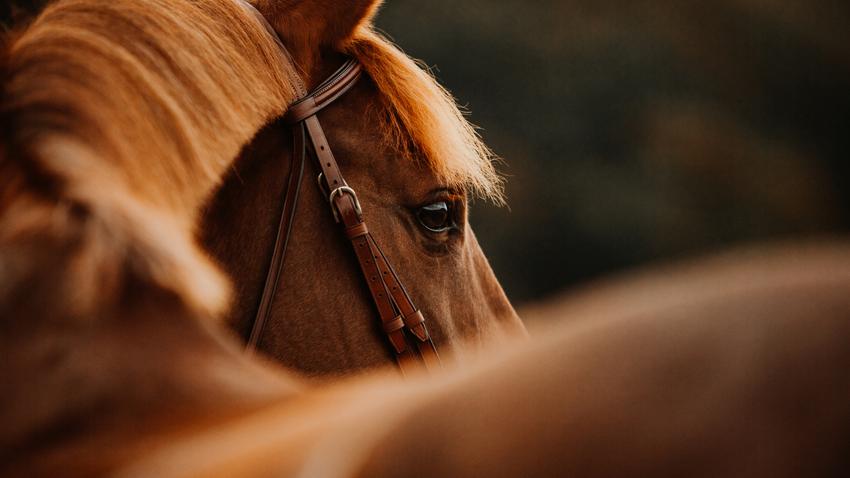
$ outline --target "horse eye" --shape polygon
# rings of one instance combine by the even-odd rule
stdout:
[[[450,207],[445,201],[440,201],[419,208],[416,213],[417,218],[422,226],[426,229],[431,232],[439,233],[444,232],[454,227],[454,223]]]

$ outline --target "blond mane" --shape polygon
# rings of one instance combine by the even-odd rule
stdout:
[[[481,139],[476,130],[466,119],[450,93],[436,82],[430,73],[369,26],[362,26],[356,33],[345,49],[362,63],[381,92],[385,103],[386,133],[408,159],[424,158],[434,171],[451,185],[467,188],[473,194],[499,203],[503,201],[502,180],[494,167],[494,155]]]
[[[281,58],[278,48],[255,18],[235,1],[174,2],[165,0],[136,1],[67,0],[51,4],[11,47],[3,98],[4,113],[15,118],[17,137],[28,140],[24,147],[39,150],[39,143],[60,139],[87,148],[100,164],[89,172],[110,170],[125,186],[156,205],[184,211],[196,209],[245,143],[265,122],[280,114],[295,97],[293,68]],[[50,170],[67,170],[68,159],[37,154]]]
[[[5,154],[0,160],[5,191],[0,196],[0,243],[4,260],[36,260],[48,254],[47,247],[78,244],[60,270],[67,281],[45,306],[85,315],[122,293],[122,281],[131,276],[173,292],[195,310],[215,314],[228,303],[227,284],[194,242],[197,216],[245,144],[265,123],[280,115],[296,97],[295,72],[263,26],[236,1],[104,0],[65,0],[52,4],[32,23],[5,45],[0,109]],[[10,273],[0,277],[0,304],[3,292],[25,279]],[[32,252],[30,245],[40,241],[55,244]]]

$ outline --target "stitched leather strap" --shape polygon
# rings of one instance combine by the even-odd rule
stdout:
[[[407,365],[412,352],[405,329],[412,333],[412,339],[425,365],[430,369],[437,369],[441,366],[438,354],[425,324],[420,312],[416,309],[389,262],[366,226],[356,194],[343,178],[320,123],[315,113],[304,118],[294,114],[287,117],[292,121],[302,121],[305,125],[326,186],[329,192],[329,201],[335,216],[342,226],[347,237],[351,242],[361,270],[389,341],[405,374],[409,372]],[[341,77],[349,77],[354,70],[349,67],[350,60],[339,70]],[[343,81],[340,92],[333,93],[336,99],[354,84]],[[405,324],[404,329],[396,327],[398,318]]]
[[[293,128],[293,154],[288,178],[286,191],[272,255],[258,309],[250,333],[247,344],[247,350],[252,353],[256,348],[265,325],[271,312],[272,303],[278,286],[288,244],[290,238],[306,161],[305,133],[304,126]]]
[[[360,77],[362,70],[361,64],[350,58],[341,68],[309,94],[290,106],[284,117],[284,121],[291,124],[300,122],[317,113],[340,97],[352,87]]]

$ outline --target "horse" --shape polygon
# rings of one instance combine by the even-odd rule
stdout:
[[[493,178],[469,129],[445,131],[443,157],[428,148],[456,109],[435,118],[412,103],[420,93],[389,95],[391,88],[416,82],[396,69],[368,67],[388,59],[377,48],[400,56],[367,27],[374,2],[258,1],[256,5],[281,36],[294,60],[289,62],[263,24],[245,7],[231,0],[57,0],[30,25],[2,39],[2,100],[0,100],[0,475],[61,476],[499,476],[558,474],[608,475],[616,473],[671,475],[699,468],[705,475],[731,472],[783,476],[841,471],[846,462],[843,441],[850,429],[847,316],[850,254],[845,246],[778,250],[766,257],[740,258],[693,266],[692,273],[664,272],[668,280],[657,287],[606,288],[587,299],[592,305],[577,308],[594,320],[578,321],[581,327],[558,327],[534,341],[514,341],[474,354],[481,358],[447,361],[444,372],[401,379],[395,370],[378,370],[327,384],[307,377],[329,370],[305,360],[306,375],[244,350],[244,344],[227,331],[228,281],[196,239],[202,223],[215,236],[216,224],[232,220],[219,204],[229,202],[226,190],[210,203],[236,158],[259,129],[256,141],[239,161],[287,141],[273,122],[298,98],[300,76],[317,82],[347,54],[359,58],[368,75],[323,117],[353,186],[362,183],[364,210],[393,210],[358,168],[367,159],[356,155],[379,144],[406,155],[375,167],[411,179],[393,166],[484,194],[495,194]],[[488,271],[470,233],[428,251]],[[506,301],[442,305],[514,324],[515,314]],[[397,207],[386,223],[377,218],[376,235],[391,224],[418,238],[418,216]],[[381,137],[359,128],[364,111],[378,111],[386,121]],[[409,263],[403,240],[380,236],[393,258]],[[310,226],[300,240],[293,236],[293,251],[305,247],[311,238],[334,248]],[[465,290],[495,291],[494,281],[474,280]],[[670,300],[668,283],[694,286]],[[232,245],[211,245],[226,264]],[[262,272],[241,301],[255,300]],[[344,362],[346,367],[371,367],[378,359]],[[442,310],[424,297],[415,297],[426,311]],[[305,211],[322,202],[305,195]],[[289,262],[282,280],[300,264]],[[357,300],[348,297],[344,305],[355,310]],[[361,144],[363,137],[383,140],[380,143]],[[378,100],[391,102],[392,109],[380,109]],[[258,214],[273,222],[275,211]],[[741,292],[733,284],[752,284]]]
[[[354,186],[371,231],[408,285],[415,304],[420,304],[432,336],[442,352],[455,356],[495,340],[524,335],[524,328],[499,285],[468,224],[467,196],[474,193],[500,202],[500,180],[492,168],[491,155],[450,98],[429,74],[375,33],[359,26],[343,51],[357,60],[368,73],[340,98],[319,113],[323,130],[348,182]],[[223,185],[206,210],[202,231],[206,246],[237,284],[236,303],[227,320],[247,341],[258,320],[257,315],[281,214],[278,198],[287,197],[287,189],[302,187],[287,240],[284,272],[280,277],[267,325],[262,330],[258,347],[288,366],[316,376],[378,367],[388,363],[386,338],[373,319],[373,306],[347,241],[337,233],[328,206],[328,191],[316,187],[313,179],[319,171],[308,171],[298,183],[286,181],[297,166],[290,127],[279,120],[262,130],[237,161]],[[269,18],[298,65],[314,85],[327,77],[341,62],[338,52],[296,51],[304,25],[281,25],[273,11]],[[375,4],[365,3],[352,22],[371,16]],[[419,217],[437,206],[437,217]]]
[[[431,76],[373,31],[370,21],[377,2],[319,8],[306,2],[277,15],[278,4],[262,5],[292,56],[283,55],[255,20],[244,28],[211,27],[197,35],[221,40],[210,46],[199,45],[205,39],[176,29],[178,20],[149,13],[152,9],[122,5],[98,10],[114,16],[114,24],[84,31],[92,22],[73,1],[52,6],[12,48],[23,53],[15,58],[8,95],[18,103],[10,108],[28,111],[15,118],[19,129],[57,130],[55,136],[39,140],[38,149],[53,148],[62,152],[39,151],[33,155],[59,157],[49,173],[79,185],[80,194],[118,196],[74,198],[74,210],[126,216],[128,231],[158,231],[138,242],[150,243],[140,262],[177,288],[194,289],[177,292],[196,296],[187,300],[218,315],[226,307],[228,282],[237,286],[225,319],[247,341],[249,324],[256,313],[273,246],[278,210],[292,165],[291,136],[284,125],[272,122],[296,99],[296,84],[317,85],[345,53],[359,60],[368,74],[343,98],[321,113],[331,144],[368,217],[370,227],[409,288],[445,361],[462,350],[502,336],[522,335],[523,328],[482,253],[467,220],[467,200],[472,194],[500,200],[500,180],[493,167],[491,154],[450,98]],[[326,204],[306,173],[298,187],[302,192],[288,249],[287,260],[258,348],[292,367],[314,375],[339,374],[391,364],[393,358],[362,285],[341,234],[335,233]],[[418,217],[434,205],[445,208],[447,227],[436,231],[425,228]],[[68,90],[63,98],[50,98],[55,104],[26,104],[37,91],[56,91],[55,81]],[[56,108],[70,109],[77,126],[53,125]],[[223,15],[222,7],[204,4],[195,8],[204,16]],[[100,85],[79,85],[90,69],[98,71]],[[43,71],[62,67],[78,77],[64,79],[59,71],[46,77]],[[224,65],[237,50],[250,43],[237,63]],[[114,89],[116,96],[92,98],[93,94]],[[123,259],[92,259],[108,267]],[[144,43],[149,36],[159,36],[162,44]],[[107,116],[113,127],[104,128],[98,118]],[[304,19],[290,26],[280,23],[294,17]],[[124,237],[145,233],[122,231],[113,234]],[[45,60],[44,56],[61,54],[72,57]],[[101,294],[105,287],[92,287],[92,294]],[[120,96],[129,87],[134,97]],[[71,167],[71,153],[80,164]],[[202,236],[206,249],[195,244]]]

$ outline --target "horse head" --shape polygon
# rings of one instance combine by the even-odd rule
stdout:
[[[476,195],[501,201],[500,180],[492,165],[492,155],[464,118],[449,94],[426,72],[372,29],[371,20],[379,2],[267,1],[256,4],[281,39],[307,90],[316,87],[349,57],[356,59],[366,72],[349,91],[317,114],[330,149],[359,203],[370,232],[425,317],[431,338],[445,356],[504,335],[523,334],[522,326],[495,277],[468,222],[468,201]],[[304,173],[297,171],[300,150],[289,124],[281,120],[268,125],[243,152],[206,212],[204,240],[236,283],[237,298],[229,322],[246,340],[252,332],[274,249],[283,200],[292,187],[301,188],[285,247],[284,266],[273,290],[274,299],[258,340],[259,348],[292,367],[313,374],[338,373],[390,364],[393,357],[357,262],[329,207],[327,185],[316,186],[319,168],[310,160]]]

